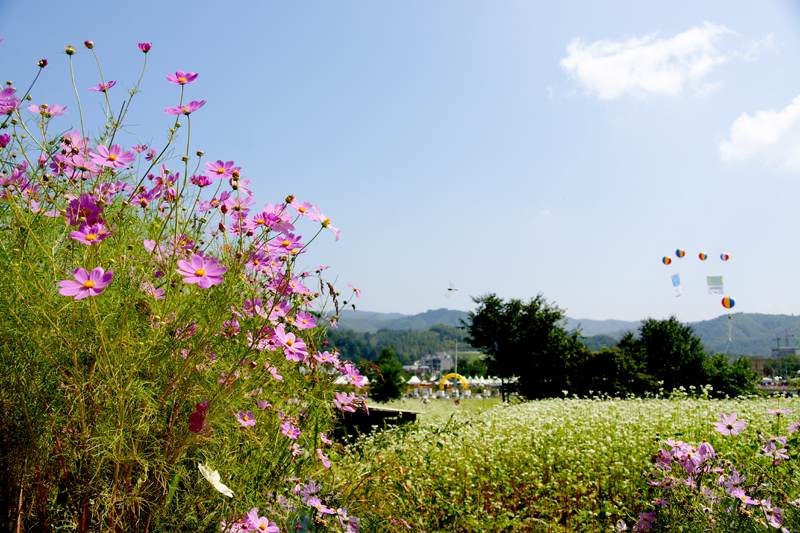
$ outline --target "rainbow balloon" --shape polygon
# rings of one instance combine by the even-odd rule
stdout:
[[[723,307],[727,308],[725,309],[730,309],[734,307],[735,305],[735,299],[732,297],[724,297],[721,302]]]
[[[667,265],[671,264],[672,260],[669,256],[665,256],[662,260],[662,262],[666,265]]]
[[[676,254],[678,258],[683,258],[685,255],[685,250],[680,248],[676,250]]]
[[[729,254],[725,253],[722,253],[720,257],[721,259],[721,260],[725,261],[729,260],[730,257]]]
[[[703,261],[705,261],[707,258],[707,254],[705,253],[700,253],[699,255],[699,259]]]

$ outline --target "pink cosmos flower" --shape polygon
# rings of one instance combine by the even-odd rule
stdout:
[[[10,142],[11,138],[9,135],[5,134],[4,135],[0,135],[0,149],[5,148]]]
[[[308,217],[313,220],[319,221],[323,227],[328,229],[334,233],[335,237],[335,241],[338,241],[340,236],[340,229],[331,225],[331,220],[323,214],[321,213],[320,206],[316,204],[315,208],[315,212]]]
[[[309,313],[303,312],[298,312],[294,319],[293,324],[299,329],[312,329],[316,327],[316,318]]]
[[[227,272],[227,268],[218,264],[217,260],[211,257],[205,258],[197,255],[193,255],[189,262],[182,260],[178,260],[177,263],[180,268],[175,271],[183,276],[184,283],[197,283],[198,287],[205,289],[209,288],[213,285],[221,284],[224,281],[223,274]]]
[[[234,167],[234,161],[223,162],[222,160],[218,160],[214,163],[207,162],[206,165],[207,169],[202,172],[214,178],[230,178],[233,174],[234,171],[240,171],[242,167]]]
[[[286,436],[295,441],[301,434],[300,430],[292,425],[290,422],[286,421],[281,426],[281,432]]]
[[[122,146],[117,144],[113,144],[110,149],[103,145],[96,146],[96,153],[91,154],[91,158],[96,164],[111,168],[123,168],[127,166],[126,164],[134,161],[136,157],[134,153],[130,151],[123,152]]]
[[[307,505],[315,509],[322,514],[334,514],[337,512],[331,509],[322,503],[319,497],[314,496],[307,499],[306,502]]]
[[[152,43],[138,43],[138,48],[145,54],[150,51],[151,47],[152,47]]]
[[[325,433],[320,433],[319,435],[322,442],[328,445],[332,445],[333,443],[327,436]]]
[[[102,293],[105,287],[111,283],[113,275],[113,269],[106,273],[102,267],[96,267],[90,273],[86,270],[82,268],[75,269],[73,273],[75,280],[63,280],[57,284],[63,288],[58,293],[65,296],[74,296],[76,301],[91,296],[95,296]]]
[[[799,430],[800,428],[800,422],[795,422],[787,428],[787,433],[791,434]]]
[[[44,117],[47,118],[63,115],[68,107],[63,108],[56,104],[53,104],[52,107],[47,104],[43,104],[40,106],[30,105],[28,109],[35,113],[40,114]]]
[[[253,414],[249,411],[239,411],[236,416],[236,417],[240,424],[244,427],[253,426],[256,424],[256,420]]]
[[[259,517],[258,514],[258,508],[252,508],[247,515],[247,520],[249,527],[246,531],[254,531],[257,533],[281,533],[279,528],[274,522],[270,522],[265,516]]]
[[[793,413],[796,410],[792,409],[767,409],[766,412],[768,414],[775,414],[777,415]]]
[[[746,424],[745,420],[737,420],[737,413],[732,413],[729,418],[724,412],[721,416],[721,422],[714,423],[716,431],[717,431],[724,435],[737,435],[745,428]]]
[[[101,92],[105,92],[116,84],[116,81],[110,81],[107,83],[99,83],[97,87],[93,87],[86,89],[89,91]]]
[[[361,290],[352,285],[353,284],[348,283],[348,287],[352,289],[355,293],[357,298],[360,298],[361,292]]]
[[[202,188],[211,185],[213,182],[209,176],[199,175],[194,175],[190,178],[190,182]]]
[[[331,465],[330,461],[326,458],[321,449],[317,449],[317,455],[322,462],[324,467],[327,469],[329,469]]]
[[[169,108],[165,108],[165,113],[175,115],[179,115],[181,114],[188,115],[193,112],[204,106],[206,102],[205,100],[201,101],[193,101],[181,107]]]
[[[287,360],[298,362],[304,360],[307,355],[307,347],[302,339],[297,337],[292,333],[285,333],[285,328],[284,324],[279,324],[276,328],[274,334],[276,342],[279,346],[282,346]]]
[[[195,81],[199,74],[189,72],[185,72],[181,70],[177,70],[174,75],[170,74],[167,74],[166,77],[171,83],[179,85],[184,85]],[[148,51],[150,43],[146,43],[148,44]],[[140,43],[140,50],[142,46]]]
[[[90,225],[84,223],[79,230],[70,232],[70,237],[75,240],[89,246],[98,243],[110,235],[110,234],[103,224],[98,224],[98,223]]]
[[[10,114],[19,107],[22,99],[14,97],[16,89],[12,87],[8,87],[0,92],[0,114]]]

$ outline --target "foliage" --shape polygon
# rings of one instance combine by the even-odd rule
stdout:
[[[656,478],[644,475],[653,471],[654,447],[670,439],[700,444],[705,438],[715,449],[736,451],[745,466],[739,472],[764,466],[763,440],[758,439],[757,428],[764,435],[783,435],[791,422],[798,420],[797,413],[785,415],[776,426],[776,415],[766,413],[767,409],[800,409],[800,400],[790,398],[718,400],[691,398],[677,391],[670,399],[614,399],[605,397],[542,400],[480,411],[481,401],[462,399],[459,406],[439,400],[426,405],[418,423],[372,435],[345,449],[335,468],[360,481],[354,490],[366,501],[383,501],[383,506],[359,505],[351,509],[364,518],[361,531],[407,532],[404,522],[414,531],[433,533],[509,531],[596,533],[614,531],[620,520],[633,527],[642,513],[651,512],[655,498],[665,496],[671,505],[658,511],[672,514],[656,520],[655,527],[673,526],[669,531],[702,529],[708,523],[698,509],[706,500],[687,484],[681,484],[682,493],[674,495],[646,483],[671,475],[684,479],[691,476],[679,463]],[[738,437],[726,437],[714,431],[712,423],[720,420],[720,414],[735,412],[747,420],[747,430]],[[782,484],[786,495],[771,502],[787,510],[785,526],[795,532],[800,518],[793,507],[782,502],[798,499],[800,483]],[[778,473],[783,480],[797,479],[767,468],[748,477],[748,484],[769,480]],[[399,408],[418,409],[418,402],[404,401],[391,404]],[[701,485],[721,492],[714,477]],[[720,521],[714,531],[735,532]],[[796,461],[797,445],[790,442],[791,461]],[[715,504],[714,513],[724,513],[725,504]],[[688,523],[690,513],[696,520]]]
[[[398,399],[402,397],[405,387],[401,380],[402,366],[395,356],[392,348],[386,347],[381,352],[381,354],[374,365],[370,365],[374,370],[366,374],[371,380],[370,398],[377,402],[385,402]]]
[[[207,162],[199,174],[203,153],[190,151],[191,121],[206,102],[183,100],[197,74],[179,71],[166,77],[181,90],[179,106],[164,110],[171,117],[168,138],[158,149],[138,144],[128,151],[121,146],[138,83],[122,100],[99,71],[101,85],[91,93],[105,103],[106,120],[95,132],[85,131],[78,104],[79,130],[63,133],[58,119],[65,109],[55,104],[21,107],[25,97],[10,87],[0,93],[4,134],[0,135],[0,378],[1,520],[18,531],[210,531],[262,525],[265,531],[287,531],[300,522],[327,523],[330,530],[351,531],[356,520],[346,514],[346,481],[329,476],[327,437],[339,409],[352,411],[363,403],[359,396],[336,393],[331,381],[342,375],[358,386],[363,379],[351,364],[340,362],[335,353],[321,352],[326,332],[324,309],[330,303],[340,312],[334,287],[319,277],[320,294],[304,286],[314,278],[299,263],[309,243],[294,233],[302,226],[339,233],[317,206],[289,197],[258,212],[241,170],[231,161]],[[141,43],[145,61],[151,44]],[[74,48],[65,51],[72,68]],[[216,189],[211,199],[204,187]]]
[[[484,360],[490,374],[508,380],[517,377],[512,389],[525,398],[540,398],[557,396],[570,388],[570,375],[586,355],[586,351],[576,331],[567,332],[560,324],[563,319],[563,311],[554,305],[548,304],[541,293],[526,303],[515,298],[505,302],[493,293],[472,299],[479,306],[476,310],[469,313],[469,320],[464,325],[470,337],[466,340],[472,346],[480,349],[486,356]],[[511,388],[510,384],[504,388],[504,394]]]

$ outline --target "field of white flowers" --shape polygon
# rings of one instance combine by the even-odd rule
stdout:
[[[599,532],[623,530],[684,531],[756,531],[773,530],[798,531],[798,509],[786,503],[800,501],[800,479],[795,468],[797,436],[786,429],[800,418],[800,400],[789,398],[710,400],[678,394],[669,399],[557,399],[483,408],[481,400],[463,400],[459,406],[443,401],[423,405],[418,401],[400,401],[391,406],[427,412],[415,424],[375,433],[344,449],[340,464],[341,475],[354,481],[350,489],[364,502],[362,531],[424,531],[428,533],[451,531],[510,531]],[[746,489],[762,495],[764,505],[737,502],[723,484],[736,468],[743,477],[749,471]],[[705,440],[717,451],[693,464],[664,442],[669,438],[697,446]],[[724,435],[714,428],[721,415],[735,413],[747,423],[739,435]],[[770,436],[787,436],[779,462],[768,455]],[[681,490],[655,485],[666,476],[681,482]],[[675,457],[675,464],[658,463],[660,449]],[[766,412],[780,408],[780,414]],[[727,461],[736,454],[737,462]]]

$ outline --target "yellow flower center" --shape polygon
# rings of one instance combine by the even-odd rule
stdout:
[[[98,236],[94,234],[88,234],[86,235],[85,236],[85,240],[90,241],[96,240]]]
[[[293,340],[291,339],[287,339],[286,343],[290,348],[293,344]]]
[[[210,202],[211,205],[215,205],[219,204],[219,201],[215,199]]]
[[[113,162],[114,161],[117,159],[117,156],[113,154],[109,154],[108,159],[108,160]]]
[[[187,78],[185,77],[179,77],[178,79],[179,83],[185,83],[187,82]]]
[[[285,240],[281,243],[283,247],[287,247],[290,246],[291,242],[289,240]]]
[[[267,526],[263,523],[258,526],[261,531],[265,531]]]
[[[258,266],[260,263],[256,258],[253,262],[254,266]]]
[[[188,106],[182,106],[180,111],[187,112],[188,108]]]
[[[95,282],[91,280],[89,280],[85,282],[84,281],[83,288],[88,289],[90,289],[94,287],[95,286]]]
[[[206,273],[207,272],[203,269],[197,269],[195,272],[195,276],[200,277],[204,276]]]
[[[322,225],[323,227],[327,227],[330,223],[331,222],[329,218],[327,218],[322,222]]]
[[[249,417],[248,416],[244,416],[243,419],[245,422],[249,421]]]
[[[219,167],[216,172],[219,174],[223,174],[225,173],[225,169],[223,167]]]
[[[301,213],[305,213],[306,211],[307,210],[303,207],[300,207],[298,211]]]
[[[265,219],[261,218],[256,221],[258,225],[259,224],[263,224],[265,223]]]

